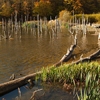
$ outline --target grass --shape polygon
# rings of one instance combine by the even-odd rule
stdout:
[[[57,68],[55,67],[47,68],[43,68],[42,70],[42,74],[37,78],[39,78],[44,82],[59,83],[63,83],[66,79],[66,84],[70,84],[74,85],[74,86],[76,89],[76,91],[78,86],[79,88],[79,85],[77,85],[77,82],[82,83],[85,85],[81,85],[79,90],[78,91],[80,92],[76,92],[77,94],[77,96],[78,100],[100,100],[100,67],[99,63],[95,62],[85,62],[87,63],[82,63],[75,65],[77,64],[71,65],[65,64]]]
[[[53,82],[59,82],[59,78],[60,79],[66,80],[65,79],[69,82],[72,82],[73,79],[77,81],[77,80],[84,81],[86,76],[88,72],[90,72],[94,74],[96,73],[98,76],[100,71],[100,67],[99,63],[95,62],[90,62],[92,63],[82,63],[75,65],[77,64],[73,65],[69,65],[65,64],[59,67],[60,68],[53,67],[49,69],[50,68],[43,68],[42,72],[43,70],[43,73],[41,75],[41,79],[44,81],[48,81],[48,79]]]
[[[84,14],[85,19],[87,20],[87,18],[89,22],[92,23],[100,23],[100,13],[96,13],[98,14]],[[84,15],[81,14],[77,14],[76,17],[81,20],[82,20],[82,16]]]

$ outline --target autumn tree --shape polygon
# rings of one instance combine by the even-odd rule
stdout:
[[[9,1],[7,1],[3,3],[2,2],[1,9],[0,15],[1,15],[5,17],[10,17],[12,12],[12,10],[11,5]]]
[[[43,16],[48,17],[52,15],[52,10],[51,3],[48,1],[42,0],[38,2],[35,2],[34,5],[33,12],[34,14],[38,14],[42,17],[45,17]]]
[[[23,15],[28,15],[30,16],[38,14],[43,17],[44,16],[48,17],[51,16],[54,18],[55,18],[55,16],[59,15],[59,12],[63,10],[67,9],[67,11],[73,12],[73,9],[75,13],[84,13],[88,14],[92,13],[96,13],[100,12],[100,0],[0,0],[0,16],[4,16],[9,17],[12,15],[13,16],[15,15],[15,11],[16,11],[20,19],[21,15],[25,16]]]
[[[13,14],[11,15],[15,15],[15,13],[16,11],[19,16],[20,14],[22,9],[21,8],[21,0],[13,0],[12,8],[13,10]]]
[[[87,14],[100,12],[100,8],[99,10],[100,6],[100,0],[65,0],[64,3],[67,10],[72,12],[74,9],[75,13],[87,13]]]
[[[85,11],[83,12],[88,14],[100,12],[100,8],[99,10],[100,6],[100,0],[81,0],[81,3],[84,10]]]
[[[65,0],[64,2],[65,6],[68,11],[73,12],[73,9],[75,13],[83,13],[83,10],[82,5],[80,0]]]
[[[13,0],[12,9],[13,7],[13,15],[15,15],[15,10],[17,12],[18,18],[20,21],[21,19],[22,18],[26,18],[23,16],[28,16],[28,19],[31,15],[32,17],[32,12],[33,2],[34,4],[33,0]]]
[[[54,18],[57,14],[58,16],[60,11],[65,9],[64,4],[64,0],[49,0],[51,4],[53,11],[52,13],[53,15]]]
[[[22,6],[21,10],[22,8],[22,12],[25,16],[26,15],[32,16],[33,10],[33,2],[34,4],[33,0],[25,0],[22,2]]]

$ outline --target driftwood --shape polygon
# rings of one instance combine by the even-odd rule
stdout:
[[[71,57],[74,50],[77,45],[77,37],[76,36],[78,35],[75,35],[74,42],[73,46],[72,44],[69,50],[67,52],[61,59],[60,61],[53,65],[56,67],[59,66],[64,62],[68,61]]]
[[[77,37],[76,36],[78,35],[75,35],[74,42],[73,46],[72,44],[69,50],[67,52],[61,59],[60,61],[53,65],[56,67],[60,66],[63,62],[67,62],[72,56],[72,54],[74,50],[77,45]],[[83,54],[80,56],[80,59],[72,63],[73,64],[77,64],[81,62],[90,61],[94,59],[98,59],[96,58],[100,57],[100,50],[97,50],[97,51],[90,55],[90,56],[82,58]]]
[[[1,96],[13,90],[18,88],[19,87],[23,86],[23,85],[27,84],[29,79],[34,80],[35,80],[36,75],[41,74],[41,71],[39,71],[39,72],[28,75],[14,80],[0,84],[0,96]]]
[[[35,90],[32,95],[30,99],[31,100],[36,100],[37,96],[36,98],[36,93],[43,90],[44,89],[37,89],[39,90]],[[38,95],[38,97],[39,97],[39,96]]]
[[[80,57],[80,59],[72,63],[73,64],[77,64],[81,62],[84,62],[93,60],[99,57],[100,55],[100,49],[98,50],[89,56],[87,57],[83,57],[85,58]]]

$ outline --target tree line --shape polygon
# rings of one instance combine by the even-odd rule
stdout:
[[[65,9],[71,12],[72,13],[73,11],[73,9],[76,14],[83,13],[87,14],[94,13],[99,13],[100,11],[100,0],[0,0],[0,15],[1,17],[5,17],[7,18],[15,15],[16,12],[18,16],[18,18],[21,18],[21,16],[36,16],[38,13],[41,17],[45,17],[49,18],[51,15],[53,18],[58,15],[60,11]]]

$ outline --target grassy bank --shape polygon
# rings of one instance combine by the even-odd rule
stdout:
[[[85,19],[89,21],[87,22],[94,23],[100,23],[100,13],[96,14],[84,14]],[[82,19],[83,14],[77,14],[76,17],[80,19]]]
[[[53,67],[51,68],[43,68],[43,73],[39,76],[42,81],[48,82],[52,83],[57,82],[61,84],[62,84],[62,83],[66,85],[68,84],[72,84],[70,85],[74,87],[74,89],[80,88],[78,90],[78,92],[76,92],[78,100],[100,100],[100,67],[99,63],[95,62],[90,62],[92,63],[83,63],[76,65],[77,64],[73,65],[69,65],[65,64],[61,66],[58,68]],[[67,86],[66,88],[68,88]]]

